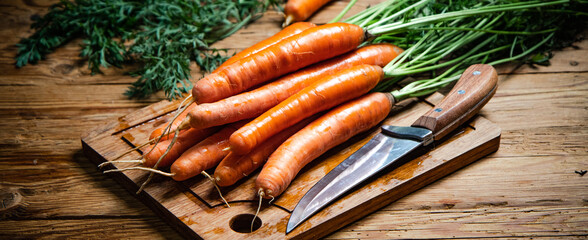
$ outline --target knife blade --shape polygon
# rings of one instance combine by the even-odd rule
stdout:
[[[466,69],[454,87],[440,103],[415,121],[410,127],[402,127],[385,125],[381,127],[381,131],[362,147],[347,158],[314,185],[303,197],[292,212],[287,225],[286,233],[290,232],[313,215],[350,190],[358,186],[368,179],[384,170],[393,170],[389,167],[397,163],[410,153],[427,146],[436,141],[440,140],[472,117],[489,101],[496,91],[497,79],[497,72],[491,65],[477,64]]]

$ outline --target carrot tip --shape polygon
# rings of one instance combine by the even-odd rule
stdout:
[[[265,194],[262,188],[259,188],[257,192],[258,196],[263,197],[265,196]]]
[[[284,23],[282,25],[283,28],[288,26],[294,22],[294,20],[295,20],[293,15],[286,15]]]

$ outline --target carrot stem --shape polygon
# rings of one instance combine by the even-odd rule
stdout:
[[[373,24],[368,27],[368,32],[374,35],[378,35],[404,31],[410,28],[427,24],[449,20],[464,18],[472,16],[506,11],[510,11],[542,7],[566,3],[571,0],[561,0],[559,1],[552,1],[548,2],[536,1],[532,1],[517,3],[494,5],[449,12],[427,16],[415,18],[405,21],[399,21],[392,23],[388,23],[380,25]]]
[[[458,80],[461,76],[461,72],[463,72],[465,68],[461,66],[474,61],[482,57],[484,57],[492,53],[509,48],[509,44],[504,46],[484,52],[476,54],[467,58],[463,59],[442,74],[435,78],[415,81],[398,90],[391,92],[395,99],[399,101],[411,97],[417,97],[430,94],[447,85],[454,81]],[[529,54],[553,38],[554,34],[553,33],[537,44],[531,47],[525,51],[519,54],[514,56],[493,61],[494,62],[486,63],[490,65],[495,65],[519,59]]]
[[[360,22],[365,18],[375,14],[376,10],[377,12],[379,8],[389,8],[394,9],[397,7],[388,7],[393,4],[394,4],[394,1],[384,1],[372,7],[370,7],[355,15],[350,17],[347,19],[342,22],[344,22],[354,24],[361,26],[362,27],[366,27],[361,25],[360,24]],[[399,6],[401,4],[395,3]]]
[[[342,12],[337,15],[334,19],[327,23],[334,23],[340,21],[341,18],[354,6],[357,1],[358,0],[351,0],[343,10]]]
[[[519,59],[529,54],[534,51],[539,47],[544,44],[548,41],[552,39],[554,37],[554,33],[551,33],[549,36],[544,39],[539,43],[520,54],[509,58],[499,59],[501,60],[496,60],[490,63],[487,64],[491,65],[495,65]]]
[[[425,3],[431,2],[428,0],[422,0],[418,2],[403,9],[399,11],[397,11],[393,14],[387,17],[381,19],[376,22],[377,23],[371,24],[377,26],[384,23],[388,22],[406,13],[407,12],[417,8],[418,7],[423,7]],[[398,2],[394,8],[395,9],[405,2],[408,2],[406,1],[400,1],[402,2]],[[375,17],[375,15],[372,16]]]

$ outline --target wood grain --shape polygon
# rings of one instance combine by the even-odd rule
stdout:
[[[493,99],[481,110],[481,115],[502,127],[501,147],[497,152],[460,170],[365,217],[328,236],[327,239],[456,238],[484,238],[585,239],[588,235],[588,177],[574,172],[588,169],[588,132],[587,128],[588,110],[588,41],[583,41],[555,53],[550,66],[529,66],[505,65],[497,68],[500,75],[499,88]],[[181,239],[180,235],[133,195],[120,186],[109,176],[103,175],[81,152],[80,135],[88,129],[162,100],[163,94],[139,101],[126,99],[122,94],[134,78],[124,75],[125,69],[106,69],[105,74],[92,76],[85,62],[78,57],[80,39],[65,45],[39,64],[26,66],[20,69],[14,68],[15,46],[19,39],[30,35],[31,16],[44,13],[56,0],[6,0],[0,6],[1,19],[0,25],[0,174],[0,188],[20,191],[27,205],[9,216],[1,214],[0,239],[30,238],[51,239],[59,238],[104,239]],[[215,44],[238,51],[279,31],[282,17],[279,13],[268,13],[254,24],[241,30],[234,36]],[[316,23],[325,23],[346,6],[347,1],[332,1],[310,20]],[[360,0],[348,16],[379,0]],[[194,79],[201,77],[195,66]]]

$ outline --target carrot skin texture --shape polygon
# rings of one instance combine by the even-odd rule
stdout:
[[[279,32],[274,35],[255,44],[250,47],[243,50],[234,55],[228,59],[216,69],[212,72],[214,73],[221,70],[225,67],[241,59],[249,56],[277,43],[282,40],[299,33],[307,29],[312,27],[316,27],[316,25],[312,23],[308,22],[298,22],[283,29]]]
[[[375,92],[353,100],[335,108],[311,123],[288,139],[271,155],[258,176],[256,180],[256,189],[261,189],[265,198],[277,197],[284,192],[294,178],[303,167],[330,149],[346,141],[356,134],[367,130],[375,126],[385,119],[389,113],[394,101],[390,94]]]
[[[197,104],[191,103],[183,112],[178,115],[178,116],[173,122],[170,128],[172,134],[163,137],[162,140],[167,140],[172,138],[174,134],[173,133],[175,130],[186,117],[188,113],[192,111],[196,108]],[[162,135],[167,125],[167,123],[162,126],[152,131],[150,135],[149,140],[155,139],[156,138]]]
[[[363,64],[377,65],[383,67],[391,61],[403,51],[398,47],[391,44],[381,43],[362,47],[345,54],[310,66],[290,74],[285,75],[277,80],[250,91],[236,95],[211,103],[198,104],[189,114],[191,127],[199,129],[214,126],[222,125],[245,119],[254,118],[273,107],[292,95],[319,79],[351,67]]]
[[[293,125],[299,121],[314,114],[331,108],[339,104],[360,96],[371,90],[384,76],[382,68],[378,66],[370,65],[359,65],[345,70],[331,76],[326,77],[308,86],[261,115],[238,130],[231,136],[230,143],[232,151],[238,154],[244,154],[250,151],[259,144],[286,128]]]
[[[320,61],[339,55],[357,48],[365,39],[365,31],[357,25],[342,23],[332,23],[308,29],[296,35],[287,38],[257,53],[239,60],[229,65],[218,72],[210,74],[196,82],[192,90],[193,97],[197,104],[212,102],[240,93],[262,83]]]
[[[286,16],[284,25],[288,25],[292,22],[296,22],[303,21],[307,19],[312,15],[320,8],[327,3],[332,0],[288,0],[284,8],[284,12]]]
[[[162,159],[158,165],[158,167],[165,167],[169,166],[185,151],[207,137],[218,129],[216,126],[211,128],[201,129],[190,129],[180,132],[176,141],[166,156]],[[168,140],[163,140],[156,144],[154,150],[150,151],[154,146],[153,144],[146,148],[146,154],[143,155],[144,161],[143,165],[147,167],[153,167],[155,164],[167,149],[169,145],[172,141],[172,139],[166,139]],[[169,135],[173,136],[174,134]]]
[[[177,181],[181,181],[186,180],[199,174],[203,171],[213,167],[219,163],[230,151],[228,141],[230,135],[246,122],[238,122],[226,126],[216,133],[208,137],[197,144],[191,147],[178,157],[176,161],[170,166],[170,172],[174,174],[172,178]]]
[[[245,176],[250,174],[264,164],[267,160],[271,153],[273,153],[285,140],[304,127],[308,124],[317,117],[312,116],[281,132],[273,136],[264,143],[257,147],[247,154],[241,155],[230,153],[220,162],[215,171],[214,176],[216,183],[220,186],[228,186],[232,185]]]

